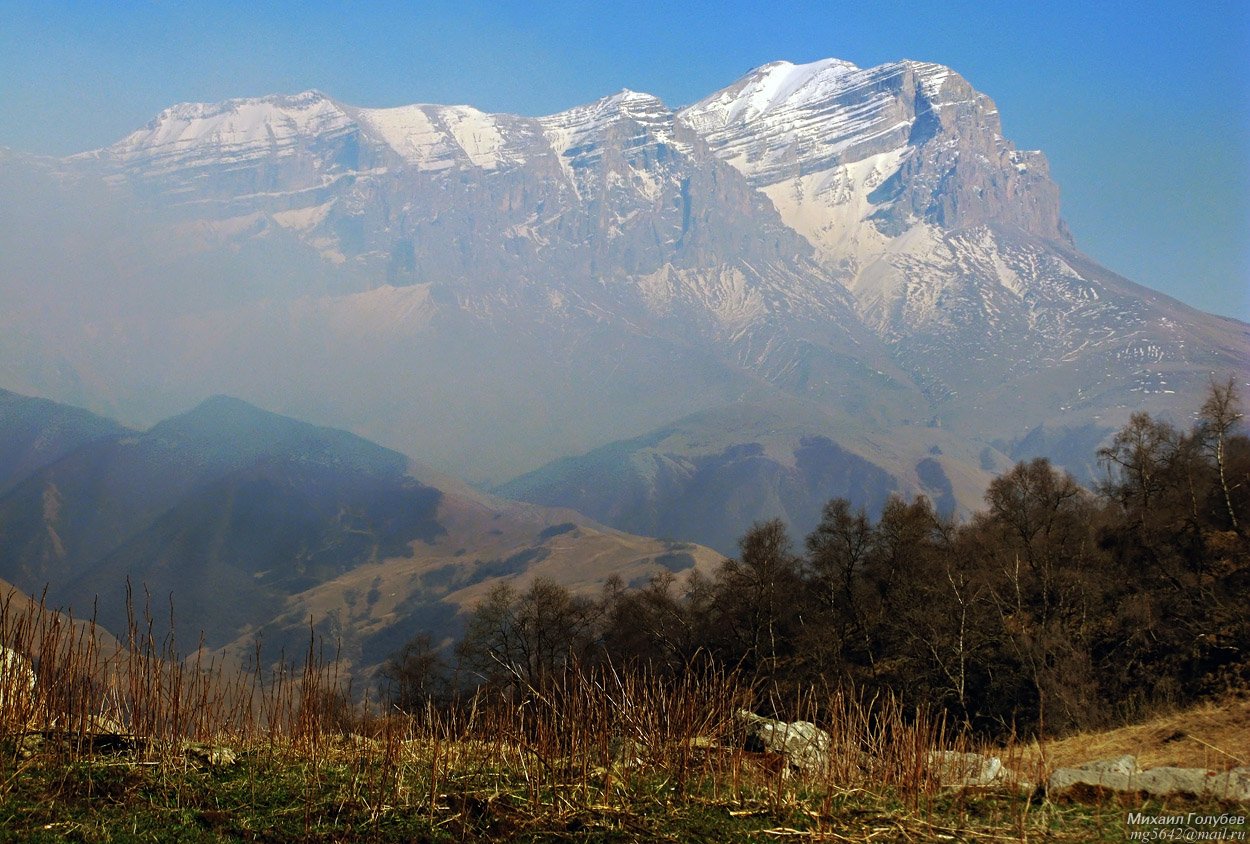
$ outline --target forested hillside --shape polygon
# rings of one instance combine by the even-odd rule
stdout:
[[[456,651],[458,674],[503,689],[538,690],[568,670],[603,662],[677,675],[708,663],[731,667],[780,705],[813,689],[847,687],[896,693],[912,704],[943,708],[952,724],[990,735],[1057,732],[1105,725],[1159,706],[1185,703],[1230,689],[1250,688],[1250,540],[1250,440],[1245,436],[1238,397],[1232,380],[1215,384],[1188,431],[1140,413],[1097,453],[1106,480],[1091,492],[1041,458],[1019,464],[989,485],[983,510],[962,524],[939,516],[928,500],[891,498],[876,521],[841,498],[828,502],[819,525],[798,547],[779,520],[754,524],[739,541],[739,552],[711,576],[662,574],[638,590],[611,583],[599,600],[579,598],[550,581],[538,581],[523,593],[501,584],[478,606]],[[448,690],[447,663],[425,638],[410,643],[387,667],[388,690],[405,707]]]

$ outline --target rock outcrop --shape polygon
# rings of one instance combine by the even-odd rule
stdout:
[[[931,775],[945,788],[988,788],[1001,787],[1019,781],[1003,764],[1000,758],[976,753],[944,750],[930,752],[928,762]]]
[[[1059,768],[1052,773],[1047,784],[1047,795],[1051,798],[1081,799],[1096,798],[1115,793],[1141,795],[1157,798],[1178,797],[1250,802],[1250,767],[1240,767],[1224,772],[1200,768],[1160,767],[1143,770],[1138,767],[1133,756],[1127,755],[1111,759],[1097,760],[1077,767]]]

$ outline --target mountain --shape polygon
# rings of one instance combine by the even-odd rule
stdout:
[[[0,389],[0,431],[4,432],[0,442],[0,493],[5,492],[24,477],[89,443],[122,435],[126,430],[117,423],[80,409],[63,405],[44,399],[34,399]]]
[[[48,587],[49,606],[72,607],[78,616],[94,612],[105,629],[123,634],[129,627],[125,595],[132,588],[139,613],[148,602],[161,630],[172,606],[181,642],[194,642],[200,632],[207,647],[244,659],[259,637],[268,658],[306,647],[310,624],[331,643],[340,642],[347,667],[363,669],[376,665],[421,629],[451,636],[461,608],[502,578],[521,582],[547,575],[581,591],[598,589],[613,573],[639,583],[660,571],[712,565],[717,557],[706,549],[633,537],[602,527],[574,513],[494,500],[412,463],[404,456],[351,435],[270,413],[236,399],[217,396],[142,433],[113,427],[38,465],[0,496],[0,577],[35,595]],[[45,419],[37,434],[48,439],[85,414],[41,400],[5,394],[10,416]],[[0,454],[29,439],[30,429],[0,427]]]
[[[266,402],[287,412],[352,428],[404,450],[443,455],[441,468],[479,480],[504,478],[576,448],[649,428],[696,408],[724,405],[745,394],[781,400],[778,384],[816,390],[854,406],[881,381],[900,380],[892,402],[909,409],[907,380],[856,317],[850,295],[807,257],[812,250],[781,222],[768,202],[692,136],[684,140],[673,115],[652,97],[626,92],[547,119],[475,117],[498,134],[494,158],[467,157],[453,117],[470,111],[429,107],[378,111],[342,108],[317,93],[169,109],[145,130],[99,152],[45,165],[61,172],[49,181],[71,205],[76,191],[114,184],[109,200],[130,205],[129,264],[92,281],[79,264],[49,274],[45,262],[66,263],[61,244],[80,242],[67,233],[50,237],[43,255],[26,263],[70,286],[102,284],[118,301],[92,301],[95,313],[63,313],[85,299],[68,291],[22,315],[27,323],[44,324],[81,383],[109,385],[107,410],[149,421],[198,398],[196,384]],[[28,296],[35,287],[17,268],[4,274]],[[56,395],[57,382],[30,377],[25,386]],[[394,398],[402,393],[422,397],[420,414]]]
[[[611,443],[581,455],[564,458],[500,486],[494,491],[503,496],[551,506],[572,507],[599,521],[642,535],[687,538],[732,556],[746,527],[763,518],[782,517],[799,537],[815,529],[826,501],[835,496],[851,499],[877,513],[890,495],[927,495],[941,513],[957,514],[961,501],[975,500],[995,471],[1011,465],[1006,457],[987,449],[983,455],[967,454],[967,444],[944,431],[916,426],[910,438],[882,438],[812,406],[774,406],[739,403],[732,406],[699,413],[638,438]],[[817,431],[829,431],[853,445],[844,446]]]
[[[437,469],[487,488],[584,508],[620,527],[647,525],[724,545],[751,520],[784,513],[802,526],[817,501],[834,493],[871,505],[887,490],[927,493],[959,511],[975,508],[987,477],[1017,457],[1045,455],[1089,479],[1089,450],[1137,409],[1180,418],[1197,406],[1211,376],[1250,371],[1250,327],[1197,311],[1117,276],[1080,253],[1061,220],[1058,192],[1042,152],[1019,150],[1004,136],[995,104],[949,67],[907,60],[866,69],[828,59],[810,64],[773,63],[681,110],[630,90],[544,118],[485,113],[467,106],[353,107],[317,92],[174,106],[111,147],[63,159],[0,153],[0,197],[0,235],[0,376],[13,389],[74,401],[137,425],[148,425],[213,393],[230,393],[290,415],[348,429],[402,452],[431,455]],[[846,471],[804,470],[803,442],[831,444]],[[767,408],[776,436],[735,427],[742,407]],[[709,434],[706,446],[672,441],[691,425]],[[721,483],[759,488],[734,500]],[[682,510],[654,520],[644,510]]]
[[[1059,214],[1059,193],[1041,152],[1016,150],[1003,136],[995,104],[946,66],[906,61],[863,70],[835,60],[802,65],[773,63],[682,111],[679,119],[699,131],[715,152],[770,198],[785,222],[813,245],[856,298],[860,315],[922,388],[942,421],[988,439],[1010,436],[1033,423],[1066,417],[1087,420],[1117,409],[1152,406],[1187,412],[1213,372],[1245,371],[1248,332],[1245,324],[1199,313],[1117,277],[1077,252]]]

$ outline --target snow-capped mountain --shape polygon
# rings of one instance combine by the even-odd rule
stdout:
[[[733,454],[735,414],[718,412],[744,399],[796,420],[820,419],[821,431],[785,424],[787,455],[808,435],[828,437],[859,459],[887,469],[900,491],[931,490],[937,459],[962,505],[974,505],[979,483],[1019,453],[1048,453],[1079,469],[1088,443],[1138,409],[1179,414],[1194,408],[1211,375],[1250,371],[1248,326],[1198,312],[1118,277],[1079,254],[1059,215],[1059,195],[1042,152],[1020,151],[1004,137],[994,103],[947,67],[907,60],[865,70],[833,59],[803,65],[775,62],[677,112],[648,94],[626,91],[545,118],[483,113],[468,106],[352,107],[317,92],[174,106],[113,146],[61,160],[0,155],[0,290],[12,304],[0,318],[0,377],[8,386],[84,403],[142,424],[211,394],[229,392],[293,415],[350,428],[479,482],[496,481],[699,414],[698,436]]]
[[[947,415],[970,422],[1013,398],[1038,419],[1073,408],[1136,403],[1147,393],[1193,392],[1214,371],[1233,371],[1245,362],[1245,326],[1204,317],[1115,277],[1077,253],[1059,214],[1058,192],[1041,151],[1019,151],[1003,135],[995,104],[946,66],[906,61],[864,70],[834,59],[805,65],[774,62],[682,111],[678,117],[771,200],[786,224],[805,237],[856,296],[860,314]],[[1056,370],[1073,375],[1054,384]]]

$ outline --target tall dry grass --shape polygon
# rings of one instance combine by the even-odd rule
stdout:
[[[173,633],[159,634],[149,595],[138,610],[128,587],[128,626],[121,641],[100,628],[93,618],[75,619],[71,613],[49,610],[43,598],[33,599],[12,590],[0,597],[0,643],[33,665],[36,679],[33,690],[27,688],[21,671],[0,672],[0,734],[37,732],[57,736],[64,743],[89,747],[100,735],[125,736],[150,755],[189,742],[223,742],[245,747],[266,746],[314,747],[328,731],[329,721],[342,715],[344,697],[349,691],[340,680],[337,661],[326,659],[314,642],[301,660],[280,659],[274,666],[261,666],[259,646],[251,665],[240,668],[209,652],[201,639],[188,655],[180,651]],[[174,611],[171,603],[163,629],[174,630]]]
[[[854,794],[887,794],[916,809],[938,792],[941,777],[931,755],[936,748],[969,750],[965,737],[947,733],[943,719],[926,710],[908,710],[889,694],[865,697],[849,690],[776,701],[731,672],[709,667],[675,677],[607,665],[559,674],[543,687],[477,693],[451,705],[428,705],[416,712],[381,711],[356,702],[335,658],[312,635],[301,657],[261,666],[259,646],[250,666],[231,666],[209,653],[201,642],[184,655],[171,634],[161,637],[149,601],[131,614],[124,640],[114,640],[90,619],[78,620],[11,592],[0,603],[0,643],[30,658],[39,675],[33,695],[15,687],[0,694],[0,740],[36,734],[57,739],[56,753],[80,759],[98,751],[102,735],[147,762],[185,758],[187,744],[218,745],[288,761],[304,772],[306,806],[314,806],[334,770],[349,778],[345,800],[387,811],[472,814],[500,805],[542,816],[586,810],[622,812],[692,801],[780,810],[804,804],[822,813]],[[737,713],[746,708],[815,722],[830,735],[825,763],[815,769],[794,771],[783,756],[746,751]],[[21,741],[7,741],[3,746],[20,751]]]

